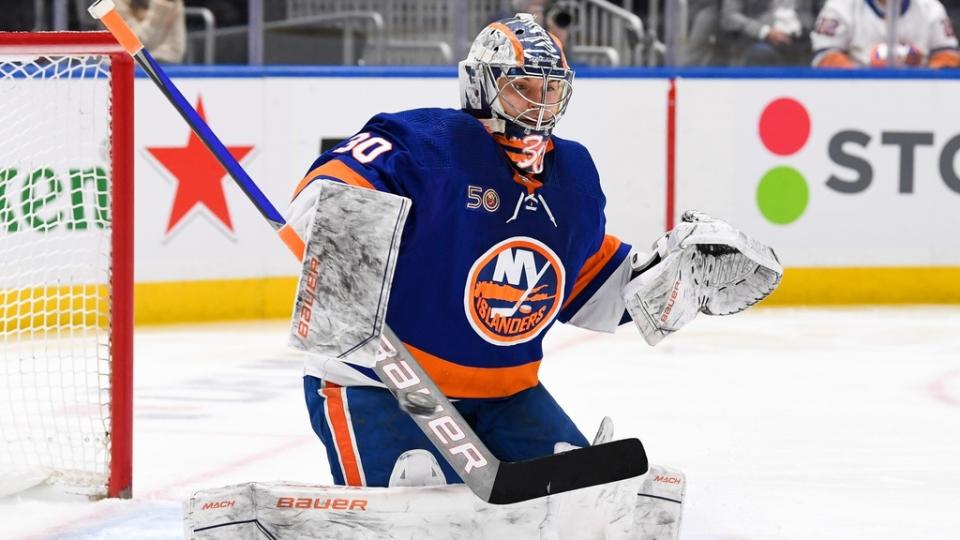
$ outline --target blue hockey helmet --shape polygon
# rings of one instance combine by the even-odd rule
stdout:
[[[573,72],[568,66],[561,44],[557,38],[549,33],[530,14],[521,14],[489,24],[482,30],[473,43],[466,59],[459,64],[459,78],[462,108],[479,118],[494,120],[494,130],[515,136],[538,135],[548,137],[564,113],[572,93]]]

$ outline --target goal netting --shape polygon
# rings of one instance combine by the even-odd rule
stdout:
[[[109,36],[101,33],[0,34],[0,496],[43,481],[65,485],[69,490],[94,496],[125,496],[130,491],[130,329],[132,206],[130,164],[132,66]]]

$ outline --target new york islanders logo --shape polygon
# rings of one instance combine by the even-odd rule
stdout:
[[[492,344],[502,346],[526,342],[536,337],[553,319],[561,306],[565,280],[565,271],[557,255],[548,247],[535,239],[527,237],[513,237],[495,245],[475,261],[470,270],[465,288],[464,305],[468,321],[480,337]]]

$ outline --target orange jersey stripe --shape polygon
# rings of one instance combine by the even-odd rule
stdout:
[[[591,256],[586,260],[575,281],[573,289],[570,295],[565,301],[563,307],[565,308],[600,272],[618,250],[622,242],[615,237],[610,235],[606,235],[599,249]]]
[[[295,198],[314,180],[320,176],[329,176],[340,180],[347,184],[370,189],[376,189],[368,180],[344,163],[338,160],[332,160],[317,167],[311,171],[300,181],[295,190],[293,198]]]
[[[445,395],[458,398],[495,398],[509,396],[537,385],[540,360],[514,367],[486,368],[463,366],[438,357],[405,343],[411,354],[430,376]]]
[[[333,383],[326,382],[322,391],[325,398],[328,416],[343,471],[346,484],[350,486],[362,486],[363,482],[347,416],[344,401],[344,393],[346,389]]]

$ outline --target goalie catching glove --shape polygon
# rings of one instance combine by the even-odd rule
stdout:
[[[679,225],[656,242],[653,255],[644,262],[633,261],[634,277],[623,290],[626,307],[648,344],[655,345],[666,336],[684,326],[700,312],[710,315],[727,315],[741,311],[757,303],[773,292],[781,280],[783,269],[772,249],[735,229],[725,222],[696,211],[686,211]]]

